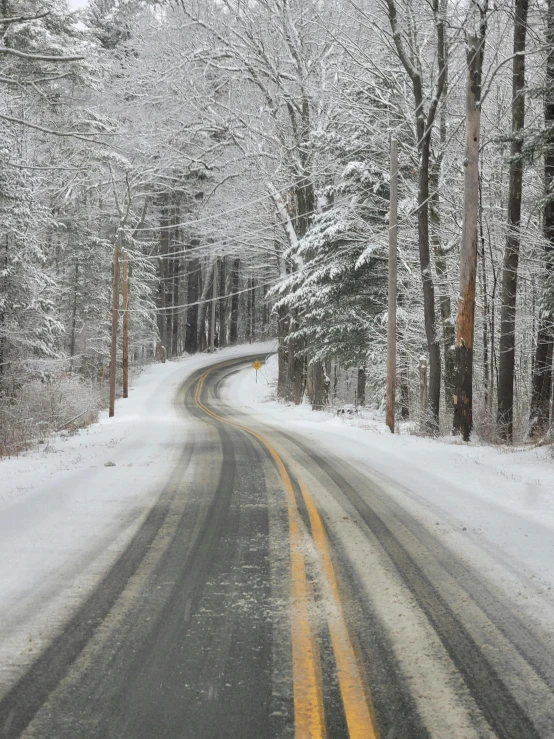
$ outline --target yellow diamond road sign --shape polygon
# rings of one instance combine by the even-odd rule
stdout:
[[[257,371],[262,367],[261,363],[257,360],[253,362],[252,367]]]

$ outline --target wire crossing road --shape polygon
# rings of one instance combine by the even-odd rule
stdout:
[[[548,738],[554,737],[554,665],[552,640],[484,577],[457,559],[446,546],[388,491],[386,481],[378,482],[339,458],[282,429],[264,425],[230,407],[220,395],[225,378],[258,357],[219,363],[190,377],[183,385],[175,401],[192,423],[180,460],[140,530],[103,581],[22,679],[0,702],[0,736],[67,739],[116,737],[122,739],[193,738],[399,739]]]

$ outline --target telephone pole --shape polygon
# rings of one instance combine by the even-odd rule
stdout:
[[[387,335],[387,382],[386,405],[386,423],[392,433],[394,433],[395,417],[396,358],[396,339],[397,321],[396,317],[397,307],[397,205],[398,197],[397,193],[398,181],[397,141],[392,137],[390,149],[390,195],[389,218],[389,251],[388,274],[388,312]]]
[[[116,363],[117,333],[119,298],[119,252],[121,240],[120,230],[118,230],[115,248],[114,246],[113,269],[112,313],[111,349],[110,360],[110,388],[109,411],[109,417],[113,417],[115,412]]]
[[[122,325],[122,341],[123,345],[122,354],[123,394],[123,398],[128,398],[128,256],[126,250],[122,255],[123,264],[122,277],[123,306]]]

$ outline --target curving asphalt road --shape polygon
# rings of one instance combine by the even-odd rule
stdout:
[[[362,471],[303,439],[239,413],[222,399],[221,383],[254,357],[217,364],[188,378],[175,400],[182,412],[193,417],[194,434],[143,526],[104,580],[18,684],[0,701],[0,736],[51,739],[116,739],[200,738],[259,739],[294,736],[298,739],[405,739],[554,738],[554,648],[550,638],[482,574],[459,561],[439,538]]]

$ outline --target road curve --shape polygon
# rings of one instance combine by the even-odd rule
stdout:
[[[162,737],[341,739],[482,739],[552,739],[554,735],[554,649],[550,637],[479,572],[462,562],[385,488],[347,462],[297,436],[264,424],[231,408],[221,395],[222,382],[254,357],[218,363],[189,377],[175,398],[180,410],[190,418],[193,432],[184,443],[182,456],[142,527],[102,582],[18,683],[0,701],[1,737],[157,739]]]

